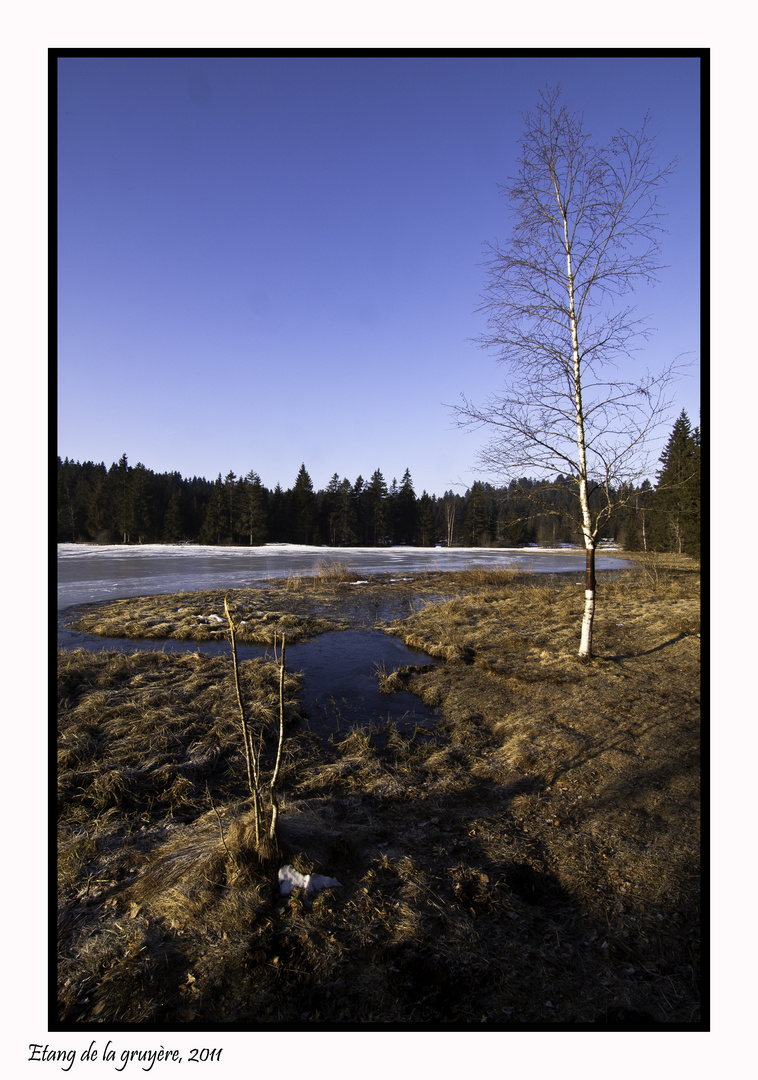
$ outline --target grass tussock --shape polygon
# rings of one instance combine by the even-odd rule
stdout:
[[[238,791],[238,774],[244,774],[244,750],[240,735],[233,676],[229,662],[188,653],[170,656],[163,653],[91,653],[82,649],[59,655],[58,791],[60,819],[67,827],[86,824],[106,811],[185,819],[207,804],[208,790],[225,799]],[[277,726],[279,702],[279,669],[274,663],[260,659],[240,663],[242,691],[248,712],[264,728]],[[288,673],[284,683],[286,719],[291,723],[298,711],[299,679]]]
[[[455,584],[470,589],[505,588],[516,583],[524,577],[524,569],[502,566],[471,566],[465,569],[455,572]]]
[[[360,575],[346,564],[341,562],[335,562],[323,561],[317,565],[313,571],[308,573],[295,573],[289,574],[279,581],[281,586],[287,593],[313,592],[337,585],[342,585],[354,582]]]
[[[699,1017],[699,575],[692,565],[659,566],[656,594],[643,571],[600,575],[595,660],[587,666],[576,661],[582,596],[576,581],[446,582],[445,598],[432,602],[443,584],[430,575],[409,586],[405,618],[392,620],[391,631],[447,660],[378,674],[386,693],[409,689],[439,710],[437,724],[408,733],[376,722],[320,742],[297,718],[298,681],[288,674],[286,754],[281,779],[280,850],[258,854],[253,844],[230,661],[189,655],[67,653],[59,657],[59,1016],[70,1023],[242,1023],[250,1026],[379,1023],[517,1026],[561,1023],[643,1027],[696,1023]],[[277,668],[262,662],[241,665],[250,708],[276,711]],[[275,875],[282,864],[336,878],[341,887],[280,897]]]
[[[170,639],[189,642],[223,641],[228,638],[228,624],[224,612],[224,591],[215,591],[122,599],[96,605],[77,619],[74,628],[85,633],[114,638],[165,640]],[[347,628],[347,621],[273,608],[264,602],[259,591],[254,590],[236,590],[231,596],[237,625],[236,637],[239,644],[270,646],[285,636],[289,645],[329,631]]]

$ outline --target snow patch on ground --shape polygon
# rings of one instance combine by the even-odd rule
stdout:
[[[327,888],[342,887],[336,879],[317,874],[302,875],[291,866],[287,865],[281,868],[278,873],[278,878],[281,896],[290,895],[294,888],[302,888],[308,896],[316,891]]]

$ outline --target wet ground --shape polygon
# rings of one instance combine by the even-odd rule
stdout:
[[[429,576],[406,586],[290,588],[235,595],[232,611],[259,605],[264,615],[320,611],[351,626],[287,648],[287,669],[302,669],[310,647],[313,675],[331,681],[325,705],[334,741],[321,742],[297,728],[283,760],[281,839],[294,870],[337,878],[341,888],[319,892],[307,907],[300,896],[282,898],[275,886],[277,866],[256,862],[237,817],[245,791],[228,643],[221,634],[211,643],[90,639],[94,648],[163,649],[185,655],[124,663],[111,653],[99,665],[80,651],[62,657],[58,1016],[67,1024],[325,1025],[479,1026],[515,1030],[528,1026],[693,1030],[700,1017],[699,571],[645,562],[636,576],[601,575],[594,663],[581,665],[575,658],[583,595],[581,575],[565,574],[562,582],[512,582],[499,592],[461,582],[453,604],[420,611],[435,593],[455,592],[455,580]],[[440,708],[436,738],[387,735],[385,747],[362,731],[341,739],[341,697],[372,718],[363,698],[381,648],[391,648],[389,670],[407,655],[380,631],[403,606],[411,613],[402,631],[415,648],[459,653],[421,674],[394,680]],[[154,606],[140,600],[133,611],[165,633]],[[191,656],[212,650],[223,658],[196,665]],[[181,607],[174,597],[162,599],[167,612]],[[379,697],[375,717],[393,701]],[[83,643],[63,627],[69,646]]]
[[[325,738],[343,738],[354,726],[370,728],[381,743],[381,731],[391,723],[406,735],[434,724],[437,716],[409,691],[383,695],[379,688],[379,672],[391,672],[401,667],[438,663],[425,653],[407,648],[399,639],[374,628],[377,619],[390,619],[409,612],[408,601],[383,589],[382,603],[362,595],[349,603],[353,629],[324,633],[315,638],[288,646],[286,650],[286,665],[289,670],[303,674],[303,704],[310,730]],[[95,651],[161,651],[165,653],[194,652],[212,656],[232,656],[228,640],[204,642],[110,638],[79,632],[71,627],[82,614],[99,606],[89,604],[69,608],[59,612],[57,638],[59,649],[85,648]],[[263,646],[238,645],[239,661],[273,655],[272,650]],[[323,605],[325,614],[333,613],[328,605]]]
[[[412,734],[420,728],[433,729],[438,715],[417,697],[406,690],[384,695],[379,688],[379,675],[408,666],[423,666],[440,662],[422,651],[409,648],[397,637],[386,634],[383,627],[394,620],[407,618],[427,606],[451,598],[457,591],[450,575],[435,573],[410,577],[382,575],[365,580],[360,578],[328,588],[291,588],[282,583],[260,583],[252,588],[231,593],[231,597],[255,594],[255,604],[263,609],[318,616],[349,622],[352,628],[328,633],[286,646],[286,668],[303,675],[303,704],[311,731],[325,738],[343,738],[354,726],[368,728],[377,743],[383,742],[382,731],[393,724],[404,734]],[[72,628],[84,614],[101,609],[108,600],[71,606],[58,611],[57,640],[60,649],[85,648],[93,650],[195,652],[216,656],[232,655],[226,633],[214,641],[116,638],[84,633]],[[240,661],[273,654],[271,648],[237,643]],[[536,575],[541,582],[553,580],[564,585],[582,580],[569,573]]]

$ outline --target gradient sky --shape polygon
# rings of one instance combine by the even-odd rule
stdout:
[[[474,457],[485,435],[456,430],[449,408],[462,394],[480,402],[503,381],[494,357],[471,341],[486,328],[476,308],[485,285],[484,244],[508,236],[507,203],[496,187],[514,173],[524,112],[536,107],[540,88],[560,81],[566,105],[584,113],[586,129],[603,143],[620,127],[637,128],[650,109],[662,163],[678,156],[680,165],[663,199],[669,214],[661,257],[667,265],[656,288],[637,293],[638,312],[650,315],[657,332],[634,363],[654,369],[681,354],[700,360],[700,166],[699,61],[685,58],[211,58],[59,58],[58,453],[75,460],[116,461],[123,454],[157,472],[177,471],[186,477],[257,471],[266,487],[291,487],[303,461],[318,489],[336,473],[353,481],[380,468],[388,484],[409,467],[417,494],[466,489],[477,477]],[[685,407],[694,426],[699,423],[698,367],[678,385],[672,419]]]

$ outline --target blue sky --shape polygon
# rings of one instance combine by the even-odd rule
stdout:
[[[660,284],[636,296],[639,309],[658,330],[635,363],[654,369],[681,354],[699,361],[700,155],[699,62],[680,58],[92,58],[59,59],[58,346],[58,453],[76,460],[115,461],[124,453],[152,469],[209,477],[256,469],[265,485],[290,487],[303,461],[316,487],[325,487],[334,472],[353,481],[380,468],[389,484],[409,467],[417,493],[464,489],[476,479],[475,455],[486,436],[456,429],[448,409],[463,393],[476,402],[499,388],[503,376],[493,357],[471,341],[486,328],[475,310],[485,283],[484,244],[508,235],[507,204],[496,187],[514,173],[523,113],[536,105],[540,88],[560,81],[568,107],[584,112],[586,128],[602,143],[619,127],[637,128],[649,109],[660,138],[659,160],[681,160],[664,200],[669,213]],[[684,407],[695,425],[700,421],[696,367],[677,387],[673,418]]]

